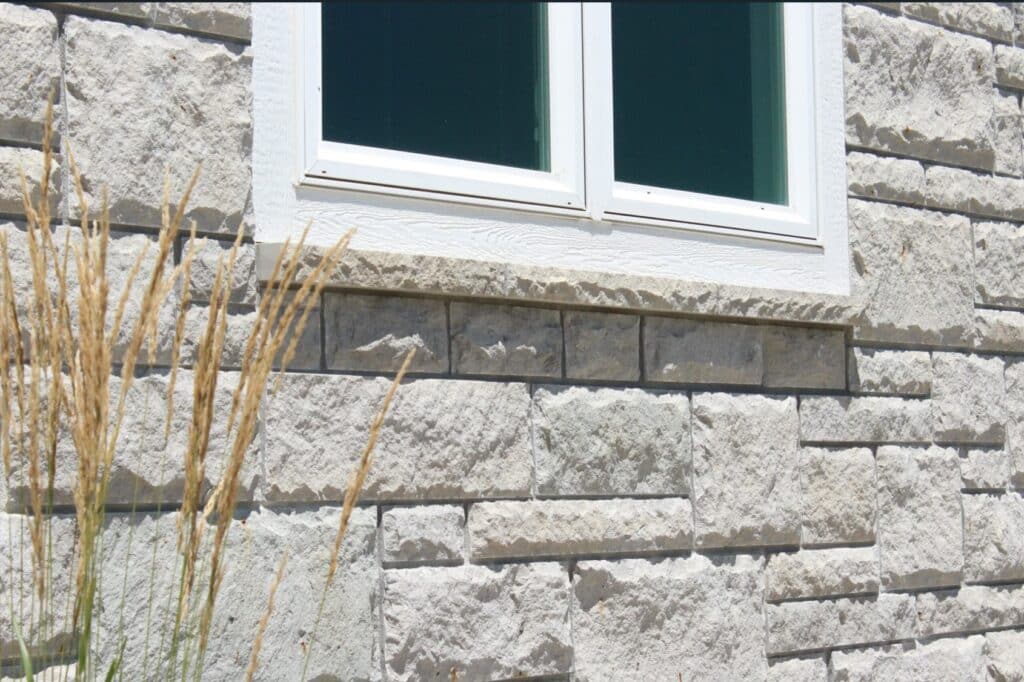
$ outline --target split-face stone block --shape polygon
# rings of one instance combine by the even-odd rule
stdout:
[[[1023,132],[1022,125],[1021,110],[1017,95],[1012,93],[1006,94],[996,90],[994,94],[995,110],[993,120],[993,137],[996,155],[994,168],[996,172],[1020,177],[1024,168],[1024,157],[1022,153],[1021,141]]]
[[[802,441],[826,443],[854,443],[891,442],[900,443],[929,442],[931,438],[931,405],[928,401],[886,397],[847,397],[807,396],[801,398],[800,411],[800,436]]]
[[[883,594],[873,597],[847,598],[829,601],[796,601],[767,606],[767,636],[766,651],[770,655],[878,642],[903,640],[915,637],[915,618],[914,597],[906,594]]]
[[[12,4],[4,4],[0,16],[0,35],[4,36],[0,49],[0,139],[41,144],[47,99],[51,92],[56,96],[60,71],[57,19],[48,11]]]
[[[214,42],[153,30],[72,16],[65,22],[67,103],[71,135],[86,189],[96,203],[102,187],[108,187],[110,218],[115,223],[159,227],[164,169],[170,167],[172,198],[182,192],[197,165],[202,163],[202,174],[190,198],[186,218],[195,219],[202,230],[236,232],[245,212],[251,187],[251,55]]]
[[[754,395],[715,394],[694,394],[693,401],[693,437],[694,499],[697,545],[701,547],[797,544],[799,537],[800,489],[796,401],[793,397],[782,398]]]
[[[991,351],[1016,351],[1024,347],[1024,313],[1012,310],[977,309],[975,313],[975,337],[972,345],[976,350]]]
[[[820,657],[774,659],[769,662],[767,682],[828,682],[828,667],[824,658]]]
[[[207,302],[211,300],[217,273],[218,261],[223,259],[224,267],[227,267],[233,242],[229,241],[221,241],[210,238],[203,241],[196,239],[195,256],[190,267],[190,292],[194,300]],[[234,304],[253,305],[257,303],[257,286],[255,268],[256,245],[249,243],[239,245],[229,285],[230,289],[229,302]],[[182,252],[186,253],[192,246],[190,239],[184,239]]]
[[[541,494],[572,495],[684,495],[690,488],[691,455],[689,401],[685,394],[651,392],[632,388],[622,389],[549,386],[535,388],[532,414],[538,487]]]
[[[569,555],[624,554],[647,552],[674,552],[690,549],[692,542],[692,509],[689,500],[668,498],[645,500],[626,499],[590,500],[545,500],[482,502],[470,506],[468,519],[471,557],[473,561],[514,558],[559,557]]]
[[[973,332],[974,318],[974,283],[970,223],[966,217],[850,199],[848,203],[853,289],[862,311],[854,324],[854,338],[875,341],[967,345]],[[880,73],[885,69],[872,69]]]
[[[932,379],[932,369],[930,355],[925,351],[901,351],[853,347],[848,354],[849,376],[849,386],[851,391],[864,394],[928,395],[931,391]]]
[[[644,324],[644,362],[646,379],[653,382],[734,384],[741,385],[761,385],[764,374],[763,343],[763,328],[759,326],[664,317],[646,317]]]
[[[1006,488],[1008,484],[1009,466],[1009,457],[1006,451],[1001,449],[969,449],[960,461],[962,483],[964,490],[1001,490]]]
[[[462,563],[465,551],[465,539],[464,535],[465,513],[461,507],[452,505],[432,505],[428,506],[398,507],[385,510],[382,515],[382,558],[387,565],[418,563]]]
[[[987,656],[990,679],[996,682],[1007,682],[1024,679],[1024,632],[1018,631],[989,632],[985,636],[985,648]]]
[[[0,213],[19,215],[25,215],[21,181],[23,172],[28,187],[33,207],[39,202],[41,177],[43,166],[43,152],[38,150],[26,147],[0,147]],[[60,197],[60,159],[54,156],[48,189],[51,216],[58,216],[58,201]]]
[[[1024,89],[1024,49],[1003,45],[996,45],[994,49],[994,58],[996,83],[1013,88]]]
[[[804,550],[794,553],[781,553],[772,555],[768,562],[766,570],[766,599],[779,600],[877,593],[879,585],[879,567],[877,549],[873,547],[812,550]]]
[[[562,372],[562,331],[559,311],[552,309],[488,304],[454,302],[450,306],[451,320],[451,341],[453,370],[460,374],[480,374],[546,377],[560,377]]]
[[[879,156],[860,152],[852,152],[847,155],[847,180],[850,193],[863,197],[915,204],[922,204],[924,200],[924,169],[921,163],[913,160]]]
[[[831,667],[833,680],[879,682],[894,680],[946,680],[950,682],[988,682],[985,639],[979,635],[962,639],[954,638],[939,640],[910,650],[897,645],[856,650],[833,652]]]
[[[963,533],[959,500],[960,479],[959,460],[956,451],[935,447],[926,449],[883,446],[877,452],[878,502],[878,543],[880,548],[882,584],[886,589],[905,589],[959,584],[962,575],[963,565]]]
[[[326,293],[324,297],[325,341],[325,355],[328,369],[372,371],[398,371],[410,349],[416,351],[409,371],[442,373],[448,371],[447,314],[442,300]]]
[[[801,450],[802,526],[802,544],[806,546],[866,542],[874,540],[875,512],[875,464],[871,451],[865,448],[834,450],[807,448]]]
[[[972,632],[1024,625],[1024,590],[1018,586],[1008,587],[978,586],[963,586],[958,590],[926,592],[917,595],[919,636],[926,637],[948,633]]]
[[[978,302],[991,305],[1002,305],[1014,307],[1024,307],[1024,232],[1019,227],[1006,223],[981,222],[974,225],[974,250],[977,298]]]
[[[215,36],[219,36],[244,41],[251,39],[251,4],[242,2],[195,3],[181,2],[161,2],[154,5],[154,22],[157,26],[188,30]]]
[[[991,45],[987,41],[902,18],[889,17],[869,8],[852,6],[844,10],[846,137],[849,144],[960,165],[992,169],[994,154],[989,128],[992,112],[991,86],[994,72]],[[921,62],[921,54],[929,55],[925,63]]]
[[[1007,397],[1006,445],[1008,450],[1010,461],[1010,482],[1012,487],[1024,487],[1024,362],[1014,361],[1006,365],[1004,374]]]
[[[747,556],[724,557],[714,561],[701,555],[685,559],[668,559],[655,563],[639,560],[612,562],[583,562],[578,565],[573,587],[573,613],[576,679],[585,682],[613,679],[634,682],[653,679],[673,679],[681,674],[685,680],[764,679],[767,669],[763,647],[763,587],[760,562]]]
[[[934,353],[932,357],[934,377],[932,399],[935,440],[941,442],[968,442],[1001,443],[1005,440],[1006,406],[1006,395],[1003,377],[1004,364],[1001,359],[954,353]]]
[[[769,326],[764,329],[764,385],[768,387],[789,388],[843,389],[846,385],[845,368],[845,333],[841,330],[815,329],[796,327]]]
[[[1009,42],[1013,39],[1014,22],[1012,9],[1004,4],[992,2],[965,3],[961,2],[906,2],[901,4],[905,15],[918,18],[962,31]]]
[[[496,680],[523,677],[565,675],[571,671],[573,650],[569,622],[569,582],[566,569],[558,564],[542,563],[526,565],[507,565],[496,569],[471,565],[447,568],[427,567],[384,571],[384,659],[388,679],[399,681],[438,679]]]
[[[966,580],[979,582],[1016,581],[1024,579],[1024,499],[1017,493],[1008,493],[1001,495],[962,495],[964,521],[964,572]]]
[[[53,2],[52,5],[62,8],[70,12],[103,15],[112,17],[129,18],[139,20],[143,20],[151,16],[153,3],[145,2]]]
[[[362,494],[363,499],[419,500],[522,496],[529,495],[532,467],[528,419],[530,398],[525,384],[427,379],[405,382],[398,390],[382,428],[373,456],[374,462]],[[286,374],[280,389],[272,396],[267,410],[265,463],[269,498],[275,501],[341,500],[348,480],[368,439],[369,427],[390,384],[390,380],[336,375]]]
[[[566,372],[567,378],[630,381],[637,381],[640,377],[640,358],[639,335],[640,317],[636,315],[575,311],[566,311],[564,315],[565,336]]]

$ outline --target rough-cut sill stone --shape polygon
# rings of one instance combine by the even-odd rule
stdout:
[[[348,250],[326,285],[335,288],[428,294],[593,307],[646,312],[662,312],[837,325],[851,325],[858,312],[854,297],[803,293],[792,291],[741,287],[705,282],[546,267],[539,267],[466,259],[357,250]],[[276,243],[257,243],[257,275],[261,284],[269,279],[282,245]],[[321,247],[305,247],[299,277],[310,271],[325,250]]]

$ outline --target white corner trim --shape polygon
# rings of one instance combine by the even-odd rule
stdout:
[[[356,228],[355,249],[669,278],[728,285],[846,296],[850,290],[843,102],[841,8],[837,5],[815,4],[813,14],[814,89],[817,169],[818,238],[804,242],[768,236],[665,225],[598,222],[576,211],[531,212],[511,203],[489,201],[476,204],[460,199],[441,201],[429,193],[370,191],[356,183],[311,183],[304,180],[301,99],[301,50],[295,39],[301,14],[296,5],[278,3],[253,5],[253,95],[254,103],[253,196],[257,241],[280,242],[297,236],[308,221],[312,221],[311,242],[328,245],[349,228]]]

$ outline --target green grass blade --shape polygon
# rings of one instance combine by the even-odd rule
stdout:
[[[22,635],[20,624],[15,623],[15,630],[16,638],[18,643],[25,682],[33,682],[33,674],[32,661]]]

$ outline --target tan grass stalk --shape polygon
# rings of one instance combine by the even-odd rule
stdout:
[[[271,584],[266,610],[259,623],[256,636],[254,642],[249,664],[246,671],[246,682],[251,682],[258,667],[258,661],[260,649],[261,649],[265,632],[274,609],[274,602],[277,589],[283,577],[285,568],[287,563],[287,552],[281,557],[275,577]]]

